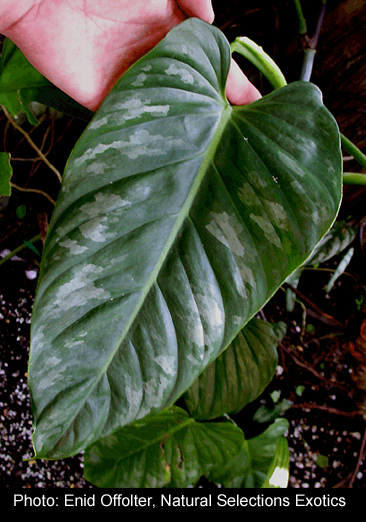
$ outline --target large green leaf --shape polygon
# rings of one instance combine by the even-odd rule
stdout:
[[[335,219],[341,199],[341,160],[338,128],[331,114],[323,107],[319,88],[307,82],[293,83],[246,107],[231,107],[224,96],[231,55],[228,42],[217,28],[193,18],[177,26],[149,53],[127,71],[103,103],[76,146],[68,163],[46,240],[33,314],[29,377],[35,428],[33,442],[38,458],[60,458],[75,454],[102,436],[107,436],[123,426],[169,406],[194,382],[201,372],[223,351],[296,267],[304,261]]]
[[[231,422],[200,423],[189,417],[185,411],[177,407],[172,407],[165,411],[149,416],[142,421],[137,421],[134,425],[123,428],[114,434],[100,440],[86,450],[84,460],[85,476],[87,480],[99,487],[120,488],[145,488],[166,487],[181,488],[196,484],[201,476],[208,476],[214,469],[223,465],[240,454],[244,439],[242,431]]]
[[[268,322],[254,318],[248,324],[236,337],[231,344],[214,362],[209,365],[184,395],[185,402],[190,413],[194,418],[205,420],[216,418],[224,414],[236,414],[260,395],[271,381],[275,374],[278,358],[276,349],[285,332],[286,325],[282,322],[274,326]]]

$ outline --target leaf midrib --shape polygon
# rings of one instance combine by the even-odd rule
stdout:
[[[139,448],[133,449],[131,451],[122,453],[120,458],[116,459],[115,458],[116,466],[121,462],[135,455],[136,454],[140,453],[155,444],[163,442],[168,438],[172,436],[177,432],[187,428],[192,424],[196,423],[195,419],[189,417],[182,420],[178,425],[171,428],[167,430],[167,432],[163,435],[156,436],[154,439],[149,439],[146,443],[141,445]]]
[[[212,160],[217,146],[229,120],[231,112],[231,106],[226,106],[223,110],[221,118],[216,132],[207,150],[205,157],[190,191],[185,204],[182,209],[174,227],[173,228],[168,241],[159,258],[159,262],[145,286],[145,290],[142,294],[135,308],[136,312],[129,317],[131,317],[119,339],[117,348],[112,355],[114,356],[123,339],[125,338],[144,302],[153,284],[156,280],[172,246],[176,239],[184,221],[187,217],[191,208],[192,203],[200,188],[208,169],[208,165]],[[109,366],[110,362],[104,366]],[[100,373],[103,375],[104,371]]]
[[[116,343],[115,349],[111,351],[111,354],[106,361],[98,375],[95,378],[95,385],[90,387],[90,392],[85,397],[80,407],[70,421],[68,427],[63,431],[65,432],[69,429],[99,382],[106,373],[115,355],[128,333],[144,303],[147,296],[153,285],[156,281],[163,265],[185,219],[187,218],[193,202],[201,186],[203,180],[208,170],[208,166],[212,162],[221,138],[230,119],[232,111],[231,107],[228,103],[223,108],[220,120],[215,133],[207,150],[203,161],[186,201],[180,213],[180,218],[178,218],[176,224],[173,228],[168,241],[159,258],[159,262],[145,286],[145,290],[142,292],[141,296],[136,305],[133,313],[131,313],[128,321],[119,339]],[[104,433],[105,437],[116,430],[111,430],[111,433]]]

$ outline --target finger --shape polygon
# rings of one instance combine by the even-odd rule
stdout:
[[[231,58],[231,65],[227,80],[226,91],[226,95],[229,101],[234,105],[243,105],[251,103],[261,98],[261,96],[259,92],[243,73],[235,61]]]
[[[194,17],[199,18],[209,23],[212,23],[215,17],[212,5],[211,0],[177,0],[179,7],[190,17]]]

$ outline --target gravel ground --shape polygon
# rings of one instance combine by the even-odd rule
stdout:
[[[316,424],[311,424],[304,419],[296,421],[291,421],[291,427],[289,431],[289,436],[291,471],[289,482],[289,488],[326,488],[341,487],[344,479],[354,475],[353,482],[353,488],[366,488],[366,461],[356,470],[362,436],[361,431],[338,428],[320,426]],[[324,448],[319,451],[319,447]],[[347,471],[351,467],[351,472]]]
[[[1,347],[0,374],[0,430],[1,440],[0,463],[0,475],[3,487],[40,488],[67,488],[72,487],[81,488],[90,487],[83,478],[82,456],[62,461],[37,461],[33,460],[30,400],[27,385],[27,369],[29,345],[29,335],[31,312],[35,287],[35,282],[25,279],[26,287],[20,287],[18,291],[12,291],[11,296],[6,292],[0,292],[0,343]],[[24,265],[24,261],[13,262],[19,264]]]

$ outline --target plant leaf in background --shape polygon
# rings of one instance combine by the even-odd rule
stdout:
[[[327,233],[316,246],[306,262],[287,278],[286,282],[296,289],[298,285],[301,275],[305,267],[316,266],[329,260],[343,252],[353,241],[357,233],[357,228],[348,225],[342,221],[336,221]],[[345,261],[331,278],[326,290],[328,292],[332,287],[335,280],[344,270],[348,264],[352,255],[353,251],[349,255],[346,254]],[[294,307],[296,296],[292,289],[286,288],[286,307],[287,311],[292,311]]]
[[[282,401],[277,401],[270,406],[265,405],[267,404],[262,404],[258,409],[254,415],[253,420],[259,423],[267,423],[271,422],[277,418],[285,413],[292,405],[291,401],[287,399],[280,400]]]
[[[152,488],[163,487],[184,488],[195,484],[201,476],[208,476],[212,469],[221,466],[239,454],[244,441],[243,432],[231,422],[222,422],[200,423],[189,417],[185,411],[177,407],[172,407],[165,411],[149,416],[145,419],[122,429],[110,436],[100,440],[86,450],[84,458],[84,470],[86,479],[98,487],[107,488]]]
[[[325,288],[326,293],[329,293],[333,287],[336,281],[344,272],[351,260],[354,253],[354,248],[350,248],[344,255],[341,260],[329,281]]]
[[[283,435],[277,440],[275,452],[271,465],[267,473],[267,477],[262,486],[262,488],[286,488],[288,484],[289,474],[289,468],[290,460],[289,449],[287,440]]]
[[[88,445],[149,414],[169,407],[188,389],[208,365],[224,351],[285,280],[305,260],[333,222],[338,212],[342,189],[340,140],[336,121],[322,104],[320,90],[309,82],[299,82],[277,90],[251,105],[232,108],[225,98],[225,86],[231,58],[229,43],[218,29],[194,18],[177,25],[154,49],[131,67],[119,80],[76,145],[67,166],[44,248],[36,298],[33,310],[31,348],[28,374],[35,428],[33,443],[38,458],[63,458],[78,453]]]
[[[306,261],[306,265],[310,265],[314,266],[325,262],[331,259],[336,255],[340,254],[354,239],[357,233],[358,229],[348,225],[342,221],[336,221],[328,232],[316,246],[310,256]]]
[[[0,154],[0,196],[11,196],[11,187],[10,180],[12,176],[12,168],[10,162],[10,154],[2,152]]]
[[[237,336],[225,351],[210,365],[204,371],[183,396],[189,412],[194,418],[204,420],[213,419],[226,414],[234,414],[240,411],[248,404],[254,400],[261,394],[271,381],[275,373],[278,359],[276,350],[278,342],[283,338],[286,328],[285,322],[276,325],[254,318],[247,325]]]
[[[0,104],[5,106],[14,117],[22,110],[26,113],[29,121],[33,125],[39,123],[30,110],[29,107],[30,102],[34,100],[37,88],[50,82],[31,65],[20,50],[10,39],[6,38],[3,45],[0,64]]]
[[[287,479],[289,462],[287,439],[284,436],[288,428],[288,421],[285,419],[276,419],[266,430],[259,435],[250,439],[245,440],[240,454],[229,461],[218,469],[214,469],[209,476],[216,484],[220,484],[226,488],[255,488],[268,487],[277,484],[281,487],[286,487],[285,470],[287,469]],[[275,473],[276,468],[285,471],[279,472]],[[281,441],[279,445],[277,441]],[[272,484],[269,484],[270,479]]]

